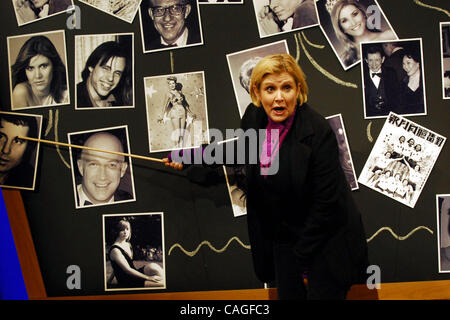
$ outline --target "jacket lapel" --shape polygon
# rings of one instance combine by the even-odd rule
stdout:
[[[308,170],[308,165],[312,150],[307,138],[313,135],[314,133],[310,120],[308,118],[308,112],[309,106],[306,104],[297,107],[296,118],[292,129],[294,134],[291,145],[290,169],[292,174],[292,181],[296,194],[299,195],[303,194],[303,186],[305,186],[304,180],[305,181]]]

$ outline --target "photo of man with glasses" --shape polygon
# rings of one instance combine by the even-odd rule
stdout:
[[[144,53],[156,50],[165,50],[203,44],[197,0],[143,0],[141,4],[141,12],[140,10],[142,36]]]

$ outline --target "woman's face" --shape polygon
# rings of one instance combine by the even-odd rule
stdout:
[[[48,94],[52,80],[53,74],[53,65],[50,59],[45,56],[41,55],[36,55],[30,59],[29,63],[25,70],[26,76],[34,92],[39,93]]]
[[[414,75],[415,73],[419,71],[420,65],[420,63],[415,61],[415,60],[406,56],[404,56],[403,61],[403,68],[406,72],[408,76]]]
[[[343,6],[339,14],[338,20],[343,32],[351,36],[355,37],[363,35],[366,29],[366,18],[364,14],[360,9],[353,5],[349,5]]]
[[[283,73],[269,74],[264,77],[259,88],[254,88],[256,95],[260,101],[268,117],[275,122],[281,122],[285,120],[294,112],[297,101],[297,98],[300,91],[300,84],[297,85],[295,79],[287,72],[281,72]]]
[[[168,84],[170,90],[175,90],[176,84],[176,82],[172,80],[170,80],[169,79]]]
[[[131,233],[130,226],[128,223],[124,223],[122,226],[123,229],[119,232],[119,237],[123,240],[128,240],[130,236]]]

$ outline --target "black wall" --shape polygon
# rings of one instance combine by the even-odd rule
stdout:
[[[10,95],[6,36],[65,29],[68,57],[71,105],[17,111],[43,115],[47,121],[53,116],[53,127],[45,139],[67,142],[67,133],[128,124],[131,152],[140,155],[148,155],[148,142],[143,77],[197,71],[205,71],[209,126],[223,130],[239,126],[239,114],[225,55],[283,39],[287,40],[291,55],[300,54],[300,64],[305,71],[310,89],[309,103],[324,116],[342,113],[357,175],[361,172],[385,119],[364,120],[360,65],[344,71],[319,27],[260,39],[258,33],[252,1],[246,0],[244,5],[200,5],[204,45],[173,50],[173,71],[169,51],[143,54],[138,16],[129,24],[75,0],[81,11],[81,29],[66,29],[67,14],[62,14],[18,28],[11,1],[2,1],[0,16],[2,23],[0,42],[1,67],[0,108],[10,112]],[[188,257],[176,248],[169,257],[168,250],[174,243],[181,243],[186,250],[193,250],[206,239],[217,248],[222,248],[233,235],[248,245],[246,217],[234,218],[224,177],[219,183],[209,187],[191,183],[186,177],[186,172],[174,172],[157,163],[133,159],[133,167],[137,202],[75,210],[71,172],[61,159],[70,163],[68,150],[62,147],[60,156],[55,146],[41,144],[36,191],[22,193],[48,296],[104,294],[103,269],[102,214],[154,212],[164,212],[167,291],[190,291],[263,288],[254,275],[249,251],[233,241],[224,253],[216,253],[204,246],[195,257]],[[433,233],[421,230],[401,242],[384,230],[368,244],[371,263],[381,266],[381,282],[396,282],[450,279],[450,274],[438,274],[438,255],[435,194],[450,192],[448,164],[450,160],[449,146],[445,145],[414,209],[405,206],[362,185],[353,194],[362,213],[368,238],[382,227],[389,227],[402,237],[418,226],[427,226]],[[132,109],[93,111],[74,111],[74,36],[82,34],[118,33],[135,32],[135,87],[136,107]],[[383,1],[379,3],[400,39],[422,38],[426,85],[427,115],[409,118],[415,122],[446,137],[450,136],[450,104],[442,98],[439,22],[450,20],[447,13],[419,6],[410,0]],[[82,273],[81,290],[67,290],[66,285],[66,267],[78,264]],[[316,62],[330,73],[344,81],[356,84],[357,89],[339,85],[324,76],[309,60],[296,36],[300,37],[306,49]],[[324,45],[323,49],[312,47],[301,37],[302,32],[312,43]],[[366,130],[370,122],[374,142],[368,140]],[[435,1],[429,4],[443,7],[445,1]],[[151,154],[162,158],[166,154]]]

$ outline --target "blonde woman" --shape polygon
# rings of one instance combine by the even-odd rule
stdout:
[[[326,120],[307,103],[308,87],[304,73],[293,57],[287,54],[277,54],[264,57],[253,69],[250,85],[251,102],[241,120],[241,128],[246,132],[265,130],[265,137],[259,137],[258,145],[262,145],[259,155],[259,161],[253,162],[248,159],[245,166],[246,178],[245,184],[248,230],[256,276],[263,282],[276,282],[279,299],[345,299],[347,291],[354,282],[363,282],[367,264],[367,246],[360,214],[353,201],[350,189],[340,164],[336,136]],[[178,169],[183,169],[185,164],[180,162],[176,152],[172,152],[169,158],[165,159],[166,165]],[[231,166],[237,164],[237,160],[226,158],[227,148],[222,163]],[[235,153],[244,152],[248,155],[252,149],[249,145],[245,151],[241,149],[238,141]],[[302,277],[308,277],[308,287],[303,284]]]

